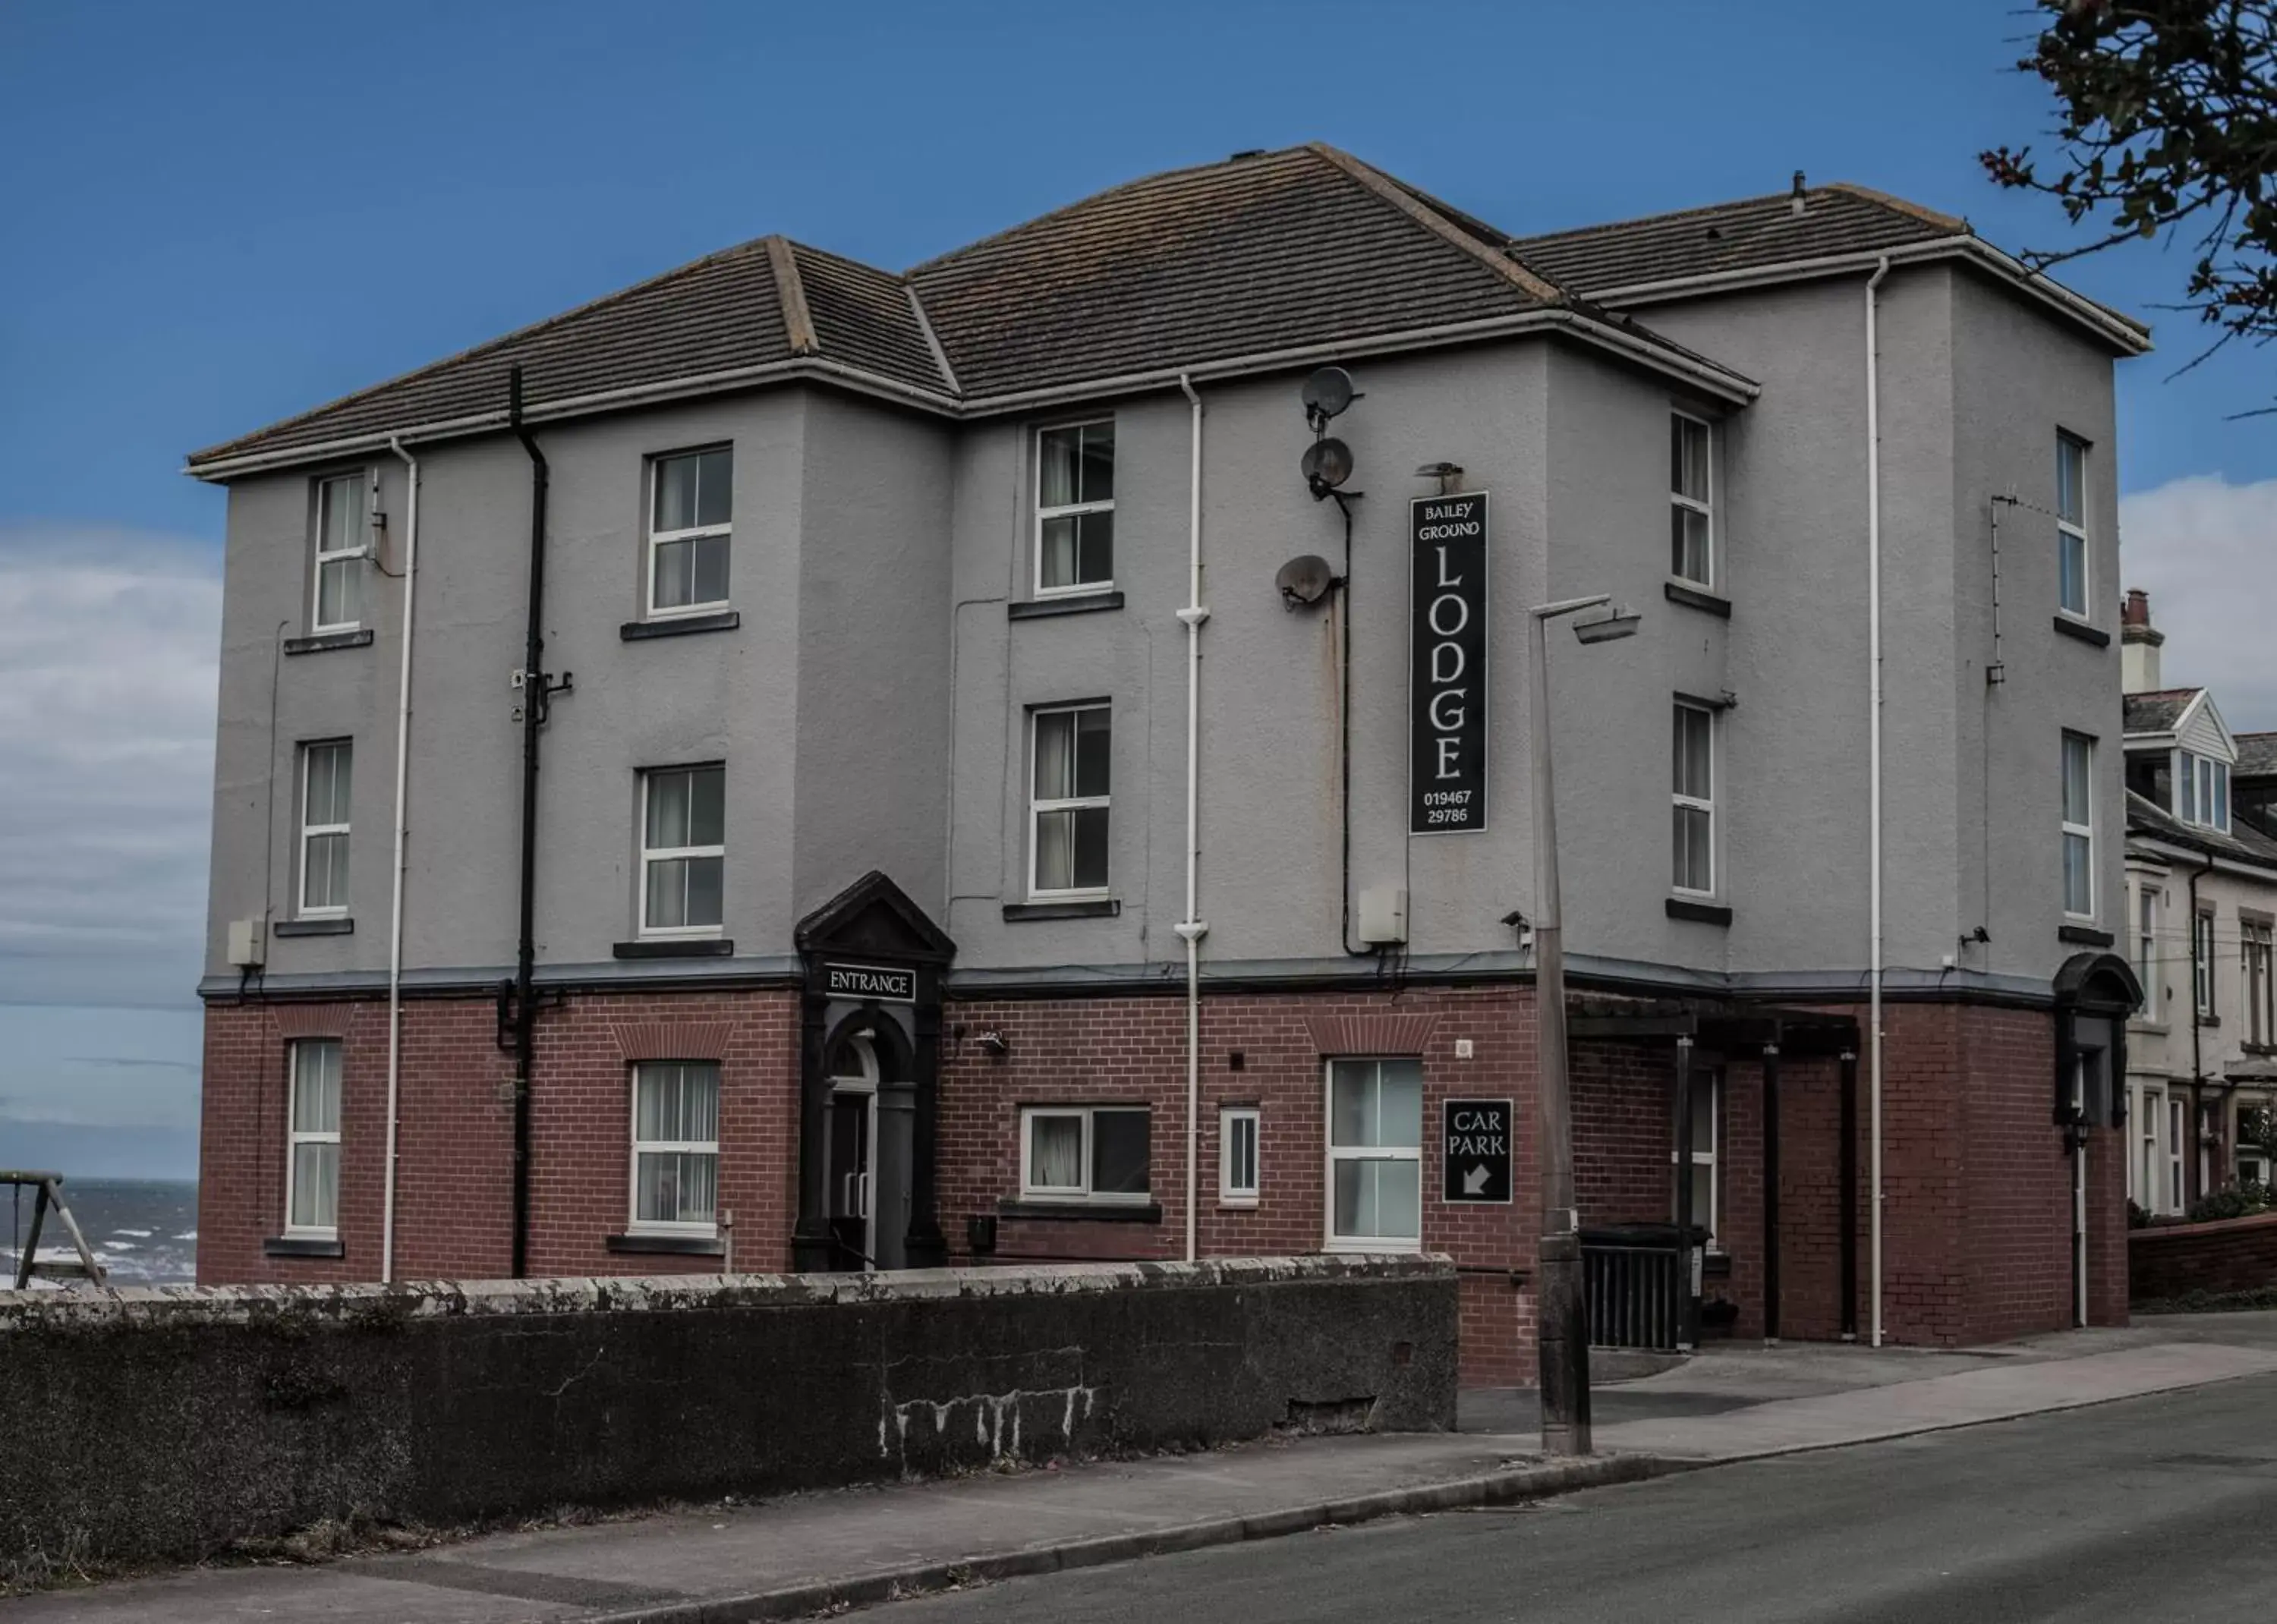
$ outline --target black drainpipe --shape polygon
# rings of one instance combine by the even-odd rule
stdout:
[[[1352,562],[1352,517],[1349,501],[1362,493],[1329,492],[1341,511],[1344,530],[1344,570],[1338,587],[1342,598],[1337,609],[1341,622],[1340,745],[1342,850],[1342,906],[1339,942],[1348,957],[1382,957],[1379,949],[1372,945],[1352,945],[1351,938],[1352,892],[1351,739],[1351,659],[1352,643],[1351,607]]]
[[[549,464],[522,422],[522,368],[518,364],[511,369],[509,422],[533,465],[525,653],[521,675],[521,717],[523,739],[517,961],[511,993],[512,1045],[514,1058],[513,1221],[511,1277],[520,1279],[527,1273],[531,1151],[531,1087],[537,1003],[534,994],[534,911],[540,732],[552,693],[569,687],[566,675],[557,689],[543,670],[543,618]]]

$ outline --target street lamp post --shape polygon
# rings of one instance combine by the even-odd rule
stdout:
[[[1573,1184],[1560,899],[1546,644],[1550,620],[1611,603],[1607,594],[1538,605],[1530,613],[1534,716],[1530,742],[1534,828],[1534,949],[1540,1179],[1542,1219],[1536,1271],[1536,1326],[1542,1449],[1549,1455],[1588,1455],[1592,1448],[1582,1268]],[[1575,626],[1580,641],[1595,643],[1633,634],[1640,617],[1624,609]]]

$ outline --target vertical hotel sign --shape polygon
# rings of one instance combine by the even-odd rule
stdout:
[[[1411,557],[1410,833],[1477,832],[1487,828],[1488,494],[1477,493],[1417,499],[1411,503]]]

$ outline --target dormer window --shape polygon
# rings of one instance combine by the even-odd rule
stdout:
[[[2218,759],[2185,750],[2176,752],[2175,785],[2175,810],[2178,816],[2197,826],[2228,832],[2231,826],[2229,805],[2229,766]]]

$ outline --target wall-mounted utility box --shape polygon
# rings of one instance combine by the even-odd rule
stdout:
[[[1361,942],[1371,945],[1404,944],[1407,939],[1407,891],[1395,887],[1371,887],[1361,890],[1359,899],[1359,937]]]
[[[260,968],[265,961],[265,932],[263,921],[256,917],[230,921],[227,942],[228,960],[232,968]]]

